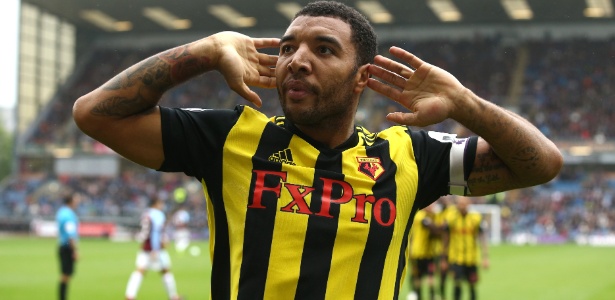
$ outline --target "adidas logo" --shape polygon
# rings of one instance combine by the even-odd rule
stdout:
[[[297,165],[293,162],[292,155],[290,149],[289,150],[288,148],[283,150],[276,153],[274,153],[267,159],[270,161],[275,162],[292,165]]]

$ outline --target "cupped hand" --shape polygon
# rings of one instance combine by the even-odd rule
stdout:
[[[215,67],[224,77],[230,88],[241,96],[259,107],[262,105],[262,99],[248,86],[253,86],[265,88],[273,88],[276,86],[275,73],[275,65],[277,61],[277,55],[270,55],[258,52],[259,49],[279,47],[279,39],[275,38],[254,38],[235,32],[222,32],[214,35],[218,56]]]
[[[456,108],[455,100],[466,91],[465,87],[451,74],[440,68],[425,62],[414,55],[398,47],[391,47],[389,52],[406,64],[400,63],[380,55],[376,56],[373,64],[368,67],[368,72],[381,80],[370,78],[368,82],[368,87],[381,94],[399,103],[407,108],[410,112],[396,112],[388,114],[386,119],[400,124],[423,127],[441,122],[450,117]]]

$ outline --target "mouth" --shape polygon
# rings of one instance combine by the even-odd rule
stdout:
[[[303,98],[309,95],[314,93],[314,88],[308,83],[301,80],[294,79],[290,79],[285,82],[284,87],[286,94],[290,99],[294,99],[298,100]]]

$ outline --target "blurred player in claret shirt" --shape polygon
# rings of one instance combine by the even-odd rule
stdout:
[[[173,227],[173,234],[174,246],[177,253],[183,254],[190,245],[191,240],[190,231],[189,227],[190,215],[188,211],[184,202],[178,204],[175,210],[171,216],[171,223]]]
[[[143,214],[141,220],[141,231],[138,238],[142,241],[141,249],[137,255],[136,262],[136,269],[130,276],[126,289],[125,296],[127,300],[135,299],[141,284],[144,274],[149,270],[160,271],[162,275],[162,280],[167,292],[168,298],[172,300],[180,299],[177,293],[176,284],[174,276],[170,271],[171,263],[168,252],[164,248],[166,242],[164,233],[166,218],[164,211],[163,213],[164,204],[163,200],[155,197],[150,202],[149,208]]]

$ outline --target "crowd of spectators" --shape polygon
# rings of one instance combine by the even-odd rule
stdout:
[[[523,95],[520,99],[520,111],[525,115],[547,135],[556,139],[575,139],[602,143],[606,140],[615,137],[615,108],[612,104],[615,96],[615,38],[604,40],[592,40],[584,38],[577,38],[563,41],[558,40],[544,39],[526,42],[530,62],[525,70]]]
[[[615,109],[608,104],[615,94],[615,62],[611,59],[615,54],[615,39],[593,40],[578,38],[567,40],[554,40],[548,39],[520,41],[515,44],[502,41],[501,37],[477,36],[470,40],[389,41],[382,43],[381,53],[386,53],[389,45],[397,45],[407,49],[423,59],[452,73],[466,86],[482,97],[501,105],[516,105],[517,111],[538,126],[546,135],[555,140],[587,140],[602,142],[615,137]],[[66,188],[83,193],[86,197],[77,213],[86,216],[107,216],[130,217],[141,212],[150,197],[157,195],[173,203],[173,191],[179,188],[187,190],[190,210],[199,226],[206,226],[205,200],[199,183],[182,174],[167,174],[136,167],[122,170],[121,177],[66,177],[45,174],[12,179],[0,188],[0,215],[50,217],[60,204],[57,191]],[[567,171],[550,184],[525,190],[497,202],[503,209],[503,221],[505,234],[524,232],[540,235],[552,234],[569,238],[588,233],[615,233],[615,210],[612,199],[615,188],[609,172],[588,173],[579,169]],[[38,149],[69,148],[88,153],[98,153],[101,145],[79,131],[71,117],[71,108],[75,99],[100,85],[125,68],[162,49],[132,50],[99,49],[74,77],[69,85],[62,87],[27,139],[26,146]],[[250,105],[227,87],[221,75],[216,72],[209,72],[172,90],[163,96],[161,106],[184,107],[232,108],[238,104]],[[392,125],[383,117],[389,112],[403,110],[399,105],[371,91],[366,91],[357,113],[357,121],[373,132]],[[270,116],[281,114],[276,91],[256,88],[263,101],[261,111]],[[512,102],[510,96],[514,76],[522,76],[520,97]],[[451,132],[458,131],[453,122],[447,121],[424,129]],[[521,51],[526,51],[528,59],[522,73],[516,75]]]
[[[583,171],[575,168],[566,168],[563,175],[556,180],[543,186],[520,190],[511,197],[504,197],[499,203],[502,207],[503,234],[505,239],[509,240],[520,235],[532,236],[540,240],[533,242],[554,243],[569,241],[577,241],[593,235],[598,236],[607,236],[615,233],[615,173],[597,170],[592,172]]]
[[[207,226],[207,222],[204,196],[202,188],[199,182],[181,173],[164,173],[140,167],[133,167],[123,171],[119,177],[93,176],[56,176],[45,174],[30,175],[26,178],[12,180],[4,189],[0,189],[0,216],[6,217],[41,218],[51,219],[62,204],[63,197],[70,193],[76,193],[82,196],[77,212],[82,219],[99,219],[103,217],[118,220],[134,219],[134,223],[139,221],[138,217],[148,206],[149,201],[154,197],[164,199],[168,213],[181,204],[194,215],[191,221],[191,226],[203,228]]]

